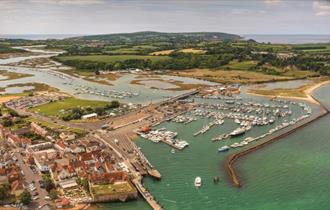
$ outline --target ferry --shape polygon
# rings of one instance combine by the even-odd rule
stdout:
[[[201,187],[202,186],[202,182],[201,177],[196,177],[195,180],[194,184],[196,188],[197,187]]]
[[[231,148],[229,146],[225,145],[226,146],[221,146],[223,147],[218,148],[218,152],[224,152],[229,150]]]

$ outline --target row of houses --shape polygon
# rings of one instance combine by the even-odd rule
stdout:
[[[137,191],[129,180],[130,175],[126,165],[112,150],[93,136],[88,136],[78,139],[74,135],[67,133],[63,133],[55,138],[52,134],[52,132],[36,123],[31,123],[30,128],[25,130],[15,131],[0,124],[0,138],[4,139],[13,148],[20,148],[27,164],[34,165],[38,173],[43,174],[50,174],[51,177],[59,192],[62,192],[62,196],[74,203],[123,200],[137,198]],[[21,135],[23,132],[31,132],[41,136],[46,140],[35,143],[30,139]],[[100,195],[100,190],[94,190],[103,187],[111,189],[118,185],[123,186],[119,189],[128,189],[119,192],[115,191],[103,192]],[[81,179],[88,181],[89,190],[84,189],[80,184]]]
[[[10,184],[11,194],[12,194],[16,197],[17,197],[23,192],[24,188],[23,184],[24,182],[23,176],[21,172],[20,168],[16,163],[16,158],[13,152],[10,151],[8,146],[6,142],[1,142],[0,151],[0,186],[2,186],[6,184]]]

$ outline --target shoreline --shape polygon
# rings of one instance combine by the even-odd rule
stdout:
[[[323,86],[326,85],[330,84],[330,80],[325,81],[321,82],[311,85],[313,86],[306,88],[308,89],[303,90],[303,92],[305,95],[305,97],[286,96],[274,95],[266,95],[250,92],[251,89],[247,90],[247,94],[250,95],[258,96],[262,97],[271,98],[277,97],[275,98],[289,99],[302,100],[319,105],[320,105],[320,103],[312,97],[312,93]]]

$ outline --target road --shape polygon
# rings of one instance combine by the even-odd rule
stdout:
[[[47,204],[53,205],[54,204],[50,201],[45,200],[45,196],[48,195],[48,192],[44,189],[40,187],[39,182],[41,179],[42,181],[42,176],[39,174],[35,174],[31,169],[28,164],[25,164],[22,155],[18,152],[16,150],[15,155],[17,158],[17,162],[24,174],[25,180],[25,181],[27,184],[27,186],[31,184],[34,180],[36,188],[35,193],[36,191],[39,195],[39,199],[32,202],[29,207],[32,209],[37,209],[39,205],[40,206]],[[32,193],[30,194],[34,193],[29,190]]]

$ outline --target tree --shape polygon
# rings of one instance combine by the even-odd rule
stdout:
[[[57,198],[58,197],[58,193],[56,189],[51,189],[49,193],[50,198],[53,200]]]
[[[121,105],[120,104],[119,102],[114,100],[115,101],[111,101],[111,108],[117,108]]]
[[[9,197],[10,196],[11,186],[9,183],[7,183],[3,184],[0,188],[0,200],[3,200]]]
[[[5,127],[9,127],[13,125],[13,121],[12,120],[8,118],[4,118],[2,122]]]
[[[20,199],[21,203],[25,204],[23,205],[28,205],[30,204],[32,200],[30,192],[29,192],[25,190],[20,194]]]
[[[45,189],[49,192],[55,187],[53,182],[52,181],[51,177],[48,175],[43,175],[43,176],[42,178],[45,185]]]
[[[85,191],[89,192],[89,183],[87,179],[85,178],[81,178],[77,180],[77,183],[85,189]]]

